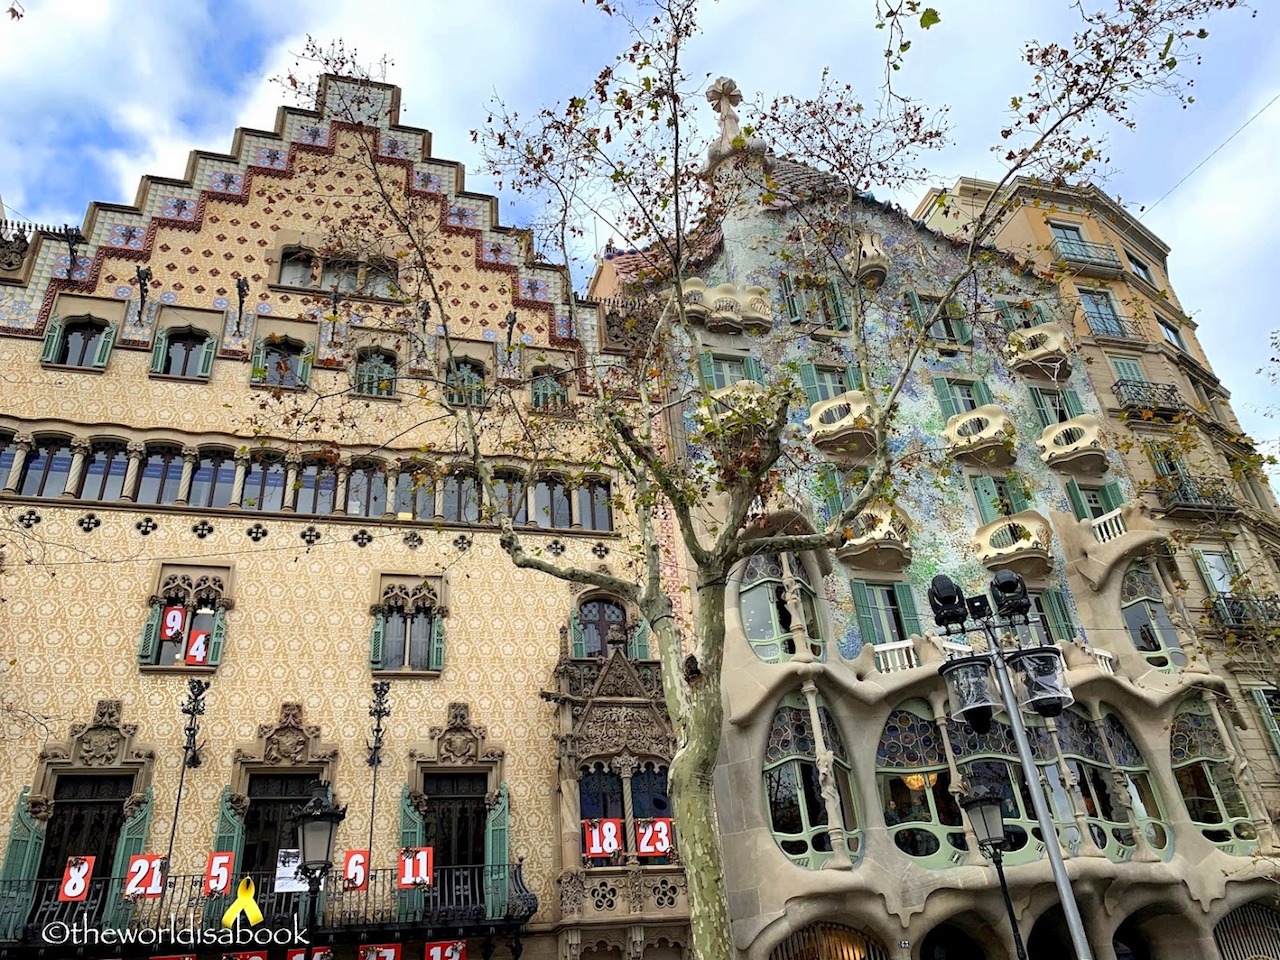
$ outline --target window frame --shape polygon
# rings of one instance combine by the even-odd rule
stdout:
[[[574,525],[581,529],[599,532],[614,532],[614,518],[612,508],[612,484],[608,478],[592,477],[582,481],[577,485],[575,500],[575,510],[573,514]]]
[[[20,496],[46,499],[61,496],[66,490],[66,486],[71,474],[74,453],[70,438],[50,437],[36,440],[25,458],[15,486],[15,493]],[[51,471],[58,456],[65,456],[66,470],[56,491],[51,491],[47,489],[51,474],[56,477],[58,473]],[[35,463],[40,463],[39,480],[32,489],[30,482]]]
[[[1124,250],[1125,256],[1130,268],[1130,272],[1137,276],[1152,286],[1156,286],[1155,278],[1150,266],[1143,260],[1135,256],[1132,252],[1125,248]]]
[[[231,507],[234,493],[237,466],[233,452],[215,448],[208,448],[200,450],[193,468],[190,489],[188,493],[188,505],[198,509],[223,509]],[[208,482],[209,497],[197,500],[196,494],[199,475],[206,467],[206,461],[212,477]],[[230,476],[226,478],[226,502],[219,504],[220,482],[229,466]]]
[[[299,514],[319,516],[330,516],[340,508],[337,500],[339,489],[338,474],[335,464],[325,460],[310,459],[302,462],[298,468],[293,492],[293,501],[294,511]],[[331,479],[332,485],[328,492],[330,499],[328,510],[318,509],[324,489],[321,480],[326,476]],[[314,478],[314,482],[308,485],[308,473]],[[304,502],[305,497],[311,498],[309,503]],[[286,500],[290,494],[286,490]]]
[[[154,444],[145,448],[138,475],[137,487],[133,493],[134,502],[140,504],[166,505],[176,503],[181,492],[182,476],[185,456],[181,447],[162,444]],[[161,474],[157,486],[157,499],[144,499],[144,492],[147,488],[149,471],[155,457],[163,457]],[[172,498],[164,499],[165,489],[172,484]]]
[[[810,570],[802,555],[783,552],[755,554],[743,561],[737,571],[738,589],[734,598],[744,637],[757,658],[767,663],[781,663],[796,659],[800,652],[794,638],[792,604],[800,610],[805,637],[808,641],[808,654],[814,661],[826,661],[831,630]],[[769,636],[753,635],[753,626],[768,627]],[[768,624],[759,618],[768,610]],[[776,575],[772,570],[776,559]],[[755,569],[754,579],[748,580]]]
[[[481,360],[465,357],[459,357],[449,362],[445,373],[444,394],[446,402],[454,406],[484,407],[487,403],[488,386],[487,379],[487,367]]]
[[[241,494],[240,509],[261,512],[280,512],[286,509],[289,505],[293,491],[287,489],[288,466],[284,454],[272,451],[260,451],[250,458],[246,466]],[[279,506],[269,507],[268,490],[279,489]],[[271,483],[275,468],[278,468],[279,484]],[[256,470],[262,478],[255,484],[251,484]]]
[[[84,459],[79,490],[75,495],[80,499],[107,502],[118,500],[133,493],[124,487],[128,477],[129,457],[126,444],[122,441],[98,441],[93,443]],[[114,496],[107,496],[113,479],[119,477],[119,487]],[[105,454],[105,463],[101,472],[94,472],[94,468],[99,462],[99,454]],[[91,482],[97,479],[97,491],[91,491]]]
[[[1182,352],[1187,353],[1187,347],[1180,328],[1171,321],[1161,315],[1156,315],[1156,321],[1165,342]]]
[[[379,347],[359,349],[354,366],[352,381],[352,387],[354,395],[366,398],[393,399],[398,395],[397,383],[398,377],[396,355],[390,351]],[[379,369],[370,372],[369,366],[381,364]]]
[[[357,460],[349,467],[344,511],[348,516],[381,517],[387,513],[389,504],[387,473],[384,465],[376,461]],[[371,508],[377,502],[376,493],[377,484],[371,481],[375,476],[381,479],[381,496],[382,510],[377,513],[371,512]],[[363,496],[357,500],[357,486],[356,479],[357,475],[369,477],[370,481],[363,485]],[[360,503],[361,511],[352,511],[352,502]]]

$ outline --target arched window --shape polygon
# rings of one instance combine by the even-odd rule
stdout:
[[[387,490],[386,475],[382,465],[371,461],[353,462],[349,472],[346,512],[351,516],[381,517],[386,511],[387,503]]]
[[[989,778],[1004,785],[1004,812],[1006,836],[1006,860],[1012,864],[1032,862],[1043,856],[1041,832],[1021,769],[1011,728],[1002,716],[996,715],[987,733],[981,735],[966,723],[951,722],[946,728],[952,751],[962,775]],[[1028,734],[1037,765],[1046,779],[1054,818],[1068,843],[1079,840],[1070,811],[1069,797],[1059,775],[1046,728],[1041,723],[1028,725]]]
[[[592,479],[583,482],[577,489],[577,524],[583,529],[597,531],[612,531],[614,527],[610,500],[611,492],[609,481],[602,479]]]
[[[0,487],[6,487],[17,449],[16,443],[12,434],[5,434],[0,439]]]
[[[398,271],[394,264],[386,262],[374,262],[366,265],[362,292],[365,296],[383,298],[395,298],[398,287]]]
[[[850,765],[843,739],[829,711],[820,704],[818,711],[824,745],[833,754],[833,771],[840,807],[841,824],[829,825],[827,806],[822,795],[816,751],[816,740],[809,706],[803,697],[792,695],[784,699],[773,719],[765,754],[764,782],[772,832],[782,851],[796,864],[811,869],[818,869],[831,857],[832,845],[829,826],[844,830],[851,855],[858,851],[860,842],[850,780]]]
[[[581,602],[573,614],[571,628],[574,658],[607,656],[613,646],[620,646],[627,641],[627,617],[625,609],[620,603],[605,597],[594,597]]]
[[[672,813],[668,792],[667,767],[650,761],[640,765],[631,776],[631,787],[635,825],[639,841],[638,850],[669,848],[674,838],[670,836],[669,828],[658,821],[671,819]],[[667,854],[638,857],[642,864],[662,864],[670,862]]]
[[[313,256],[309,251],[298,249],[293,249],[285,252],[281,263],[280,278],[279,283],[286,286],[303,287],[313,287]]]
[[[750,558],[743,569],[739,598],[741,616],[746,636],[757,656],[766,662],[777,663],[794,656],[796,652],[793,611],[798,609],[813,657],[821,659],[825,656],[825,632],[819,617],[815,592],[804,564],[798,557],[788,554],[760,554]]]
[[[155,446],[147,448],[146,456],[141,469],[136,502],[148,504],[171,504],[177,500],[180,490],[183,462],[181,449],[173,446]]]
[[[39,440],[26,457],[17,485],[17,493],[22,496],[45,497],[57,497],[63,493],[70,473],[73,455],[69,443],[59,439]]]
[[[380,605],[374,608],[375,622],[372,661],[375,670],[441,671],[444,665],[444,632],[443,615],[435,592],[426,584],[412,586],[394,582],[384,589]]]
[[[1248,854],[1256,847],[1256,830],[1250,818],[1243,793],[1233,775],[1226,745],[1206,703],[1199,699],[1186,701],[1173,720],[1171,739],[1171,758],[1176,780],[1189,815],[1207,838],[1229,853]]]
[[[119,499],[122,494],[128,463],[128,458],[124,444],[104,441],[104,443],[94,443],[86,462],[80,495],[82,499],[103,501]]]
[[[597,830],[600,850],[612,852],[602,856],[594,856],[589,848],[584,851],[586,865],[601,865],[623,862],[628,845],[621,775],[610,769],[607,763],[599,761],[582,767],[579,772],[580,809],[586,836],[590,839],[592,829]],[[600,821],[622,821],[621,824],[601,824]]]
[[[331,291],[335,290],[341,293],[355,293],[358,289],[360,263],[351,260],[333,259],[323,261],[321,274],[320,285],[322,289]]]
[[[354,390],[359,395],[377,397],[393,397],[396,393],[396,368],[394,355],[382,350],[366,350],[359,353],[357,360],[354,379]]]
[[[479,488],[477,480],[473,474],[465,472],[454,472],[445,477],[442,486],[442,496],[441,513],[445,521],[467,523],[476,523],[479,518]]]
[[[531,402],[534,409],[543,412],[558,412],[567,408],[569,399],[568,390],[562,374],[549,367],[540,367],[533,371],[531,386]]]
[[[223,578],[214,575],[194,576],[187,574],[172,574],[163,579],[158,596],[152,600],[152,612],[139,649],[139,661],[145,665],[166,666],[215,666],[219,663],[225,632],[226,587]]]
[[[151,373],[155,374],[183,378],[206,378],[210,376],[216,345],[211,337],[204,331],[189,327],[181,329],[161,329],[156,333],[152,353]]]
[[[268,453],[260,453],[251,460],[247,469],[241,504],[245,509],[264,511],[278,511],[283,509],[285,498],[286,467],[283,455]]]
[[[554,475],[543,475],[536,480],[534,494],[534,523],[540,528],[567,528],[571,527],[570,500],[564,478]]]
[[[401,465],[397,478],[394,512],[402,519],[412,519],[426,521],[432,520],[436,515],[435,492],[435,477],[424,464],[409,462]]]
[[[41,358],[42,362],[66,366],[101,369],[105,367],[113,344],[116,326],[87,316],[69,320],[64,324],[52,319],[47,328]]]
[[[1103,709],[1103,733],[1115,759],[1115,766],[1123,779],[1133,813],[1152,848],[1168,852],[1169,836],[1160,801],[1144,758],[1119,717],[1111,711]]]
[[[528,515],[524,475],[514,471],[494,471],[494,488],[497,500],[495,507],[497,511],[510,517],[515,525],[528,523]]]
[[[951,780],[943,742],[928,706],[922,701],[910,701],[889,715],[877,750],[878,788],[887,829],[897,847],[910,856],[927,861],[927,865],[940,868],[955,865],[966,848],[959,807],[950,792]]]
[[[201,508],[220,508],[229,506],[234,489],[236,467],[232,454],[228,451],[201,451],[200,459],[193,475],[189,501],[191,506]]]
[[[889,953],[874,938],[841,925],[824,923],[806,927],[793,933],[771,952],[769,960],[889,960]]]
[[[259,338],[255,344],[252,360],[252,382],[262,385],[290,389],[306,386],[309,381],[311,362],[306,345],[286,338]]]
[[[482,406],[485,402],[485,367],[477,361],[467,360],[455,360],[450,364],[446,373],[445,396],[447,402],[456,406]]]
[[[296,509],[298,513],[322,515],[330,514],[334,511],[337,488],[336,470],[331,463],[320,461],[312,461],[303,465],[299,475]]]
[[[1146,660],[1157,668],[1182,668],[1188,660],[1181,650],[1176,631],[1167,613],[1159,581],[1147,561],[1135,561],[1129,565],[1122,579],[1120,601],[1125,623],[1134,646],[1141,652]]]

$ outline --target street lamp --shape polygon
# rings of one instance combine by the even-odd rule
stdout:
[[[1025,949],[1019,930],[1003,868],[1003,852],[1006,842],[1004,823],[1004,811],[1005,785],[990,770],[983,774],[975,773],[968,778],[968,792],[959,802],[968,815],[980,848],[992,861],[996,869],[1007,913],[1012,931],[1018,960],[1027,960]]]
[[[1024,648],[1017,639],[1016,627],[1029,625],[1031,605],[1022,576],[1003,569],[992,578],[990,602],[985,595],[965,597],[957,584],[945,575],[935,575],[927,594],[936,622],[948,635],[984,632],[989,649],[946,661],[938,671],[947,682],[953,720],[970,723],[979,734],[988,730],[996,707],[1002,705],[1007,715],[1066,920],[1077,960],[1094,960],[1057,841],[1057,833],[1039,778],[1009,670],[1010,664],[1019,674],[1023,694],[1022,705],[1046,718],[1060,715],[1074,700],[1065,682],[1062,652],[1048,643]],[[1014,633],[1014,649],[1005,650],[996,633],[997,624]],[[1000,695],[998,703],[992,693],[991,671]],[[970,619],[977,623],[976,627],[965,626]]]
[[[337,827],[346,817],[346,805],[340,806],[329,800],[329,783],[317,780],[312,783],[312,799],[296,813],[298,844],[300,855],[300,870],[309,885],[308,930],[307,960],[313,960],[314,943],[317,929],[317,906],[322,879],[332,866]]]

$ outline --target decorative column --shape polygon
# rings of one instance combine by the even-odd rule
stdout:
[[[139,476],[146,453],[146,445],[141,442],[135,441],[127,444],[128,464],[120,498],[123,501],[135,501]]]
[[[1151,846],[1143,828],[1137,819],[1129,792],[1129,785],[1120,767],[1106,732],[1105,721],[1096,702],[1091,701],[1088,706],[1091,721],[1110,767],[1113,785],[1124,809],[1139,851],[1133,858],[1137,862],[1157,862],[1161,859]]]
[[[781,557],[783,564],[783,575],[785,587],[785,602],[791,621],[791,633],[794,652],[790,659],[803,663],[812,663],[815,659],[811,649],[801,600],[799,583],[792,569],[792,564],[801,562],[785,554]]]
[[[398,465],[388,465],[386,472],[386,488],[387,492],[384,518],[394,519],[396,515],[396,492],[400,470]]]
[[[185,505],[189,502],[193,478],[196,466],[200,458],[199,448],[189,447],[182,447],[182,468],[178,493],[176,504]]]
[[[819,774],[819,785],[828,819],[827,830],[832,850],[832,859],[828,862],[830,869],[852,869],[852,862],[848,848],[846,831],[834,771],[834,754],[825,742],[817,700],[817,689],[812,679],[807,677],[801,688],[806,698],[815,745],[815,756]]]
[[[950,784],[948,789],[958,809],[964,810],[960,804],[960,799],[965,793],[965,785],[957,763],[949,736],[949,721],[941,699],[937,703],[933,703],[935,725],[946,757],[950,776]],[[981,857],[981,853],[976,836],[967,814],[962,814],[962,821],[967,853],[971,856]]]
[[[336,479],[334,507],[332,514],[336,516],[345,516],[347,512],[346,508],[348,500],[351,463],[350,459],[342,459],[336,467]]]
[[[73,452],[72,461],[65,485],[61,496],[65,498],[76,498],[79,494],[85,468],[86,460],[92,449],[92,445],[89,441],[81,439],[71,441],[71,448]]]
[[[1080,784],[1068,765],[1059,739],[1057,721],[1052,718],[1045,718],[1045,723],[1054,752],[1054,763],[1058,770],[1059,776],[1071,802],[1073,819],[1080,834],[1080,845],[1077,855],[1092,856],[1104,856],[1102,850],[1094,839],[1087,818],[1087,812],[1084,807]],[[1039,779],[1052,811],[1053,799],[1046,776],[1041,773]],[[1076,855],[1068,850],[1068,855]]]
[[[23,471],[26,460],[34,446],[34,437],[29,434],[15,434],[14,439],[14,457],[8,474],[4,482],[3,493],[16,493]]]
[[[632,866],[638,865],[638,838],[635,824],[632,787],[632,777],[638,766],[638,760],[628,752],[614,757],[610,763],[611,769],[620,775],[622,781],[624,816],[624,828],[627,835],[628,845],[626,863]]]
[[[248,452],[238,453],[234,456],[235,470],[231,499],[229,506],[236,508],[241,508],[244,494],[244,490],[250,457]]]
[[[302,460],[300,455],[296,453],[288,453],[285,459],[286,464],[285,487],[283,497],[282,510],[286,512],[295,512],[299,471]]]
[[[1224,744],[1232,772],[1246,799],[1258,836],[1260,847],[1265,850],[1274,849],[1276,845],[1276,838],[1270,818],[1266,814],[1267,808],[1266,801],[1243,753],[1239,750],[1232,731],[1222,716],[1216,695],[1206,691],[1203,695]]]

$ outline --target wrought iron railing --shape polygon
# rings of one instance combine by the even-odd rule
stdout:
[[[1161,504],[1167,510],[1190,511],[1201,511],[1214,513],[1233,512],[1240,508],[1240,503],[1232,494],[1227,481],[1222,478],[1181,475],[1163,477],[1156,489]]]
[[[1086,308],[1085,315],[1092,334],[1096,337],[1100,337],[1131,341],[1145,341],[1146,339],[1139,325],[1131,319],[1114,313],[1098,312],[1092,312]]]
[[[537,897],[525,886],[520,863],[483,866],[448,866],[434,868],[431,884],[401,891],[398,886],[399,873],[397,869],[370,870],[364,889],[348,889],[338,872],[326,877],[317,907],[319,938],[326,942],[366,930],[405,928],[418,929],[517,926],[528,921],[538,909]],[[60,879],[0,880],[0,941],[40,942],[42,932],[52,924],[80,924],[95,929],[136,930],[219,929],[223,915],[236,894],[204,894],[204,875],[168,877],[160,895],[125,897],[125,878],[101,878],[90,880],[84,900],[59,901]],[[267,926],[307,928],[309,893],[279,891],[274,874],[253,874],[255,900]]]
[[[1116,269],[1121,269],[1120,259],[1114,248],[1109,245],[1094,243],[1082,240],[1068,239],[1059,237],[1053,240],[1054,250],[1060,260],[1091,264]]]
[[[1188,408],[1175,384],[1155,383],[1143,380],[1120,379],[1113,384],[1112,389],[1121,407],[1128,410],[1136,409],[1153,410],[1184,410]]]
[[[1222,626],[1233,631],[1268,631],[1280,628],[1280,595],[1226,594],[1218,594],[1212,598],[1210,612],[1213,619]]]

